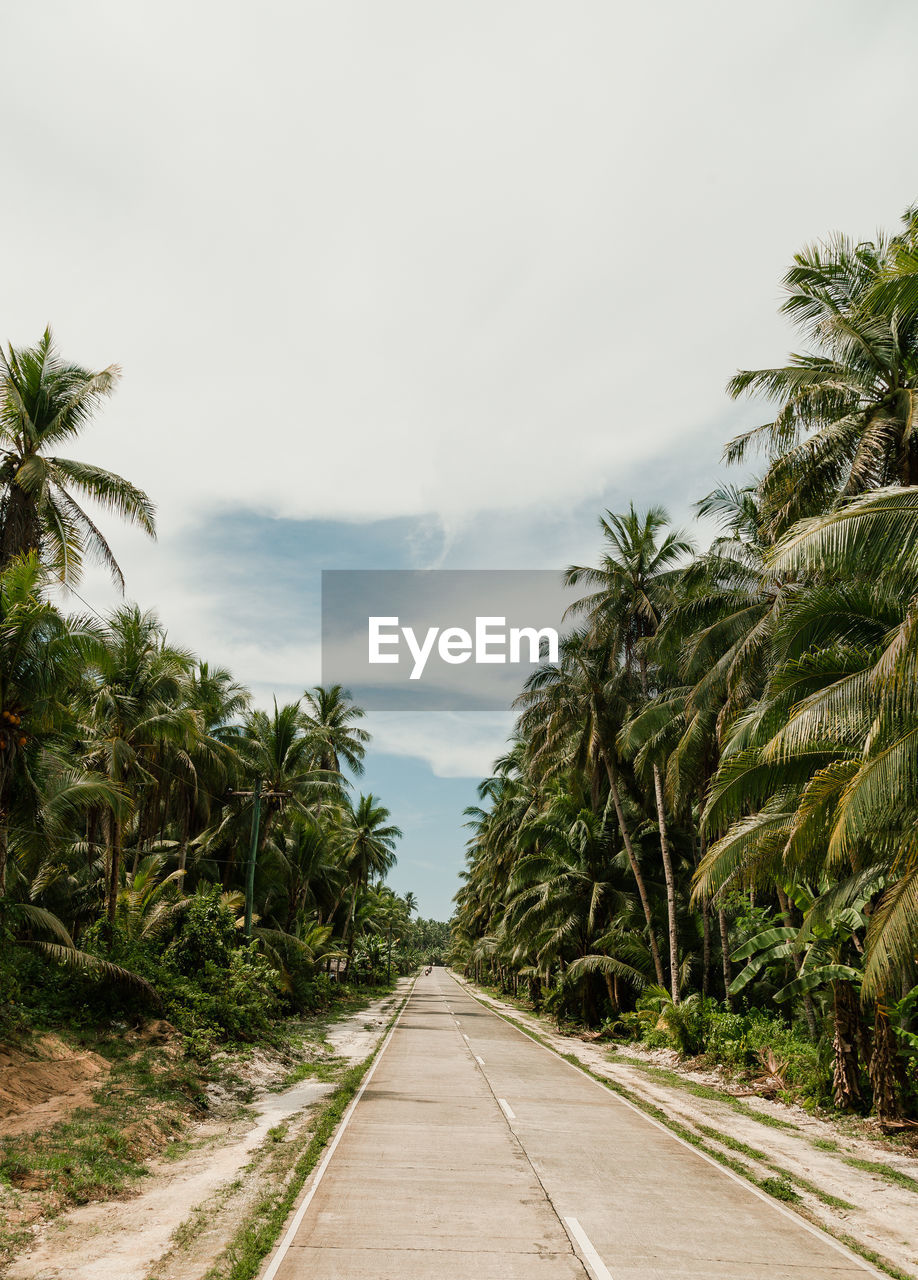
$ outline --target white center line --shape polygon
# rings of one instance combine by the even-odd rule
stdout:
[[[563,1220],[569,1232],[581,1250],[590,1271],[593,1280],[614,1280],[577,1219],[568,1217]]]
[[[486,1065],[484,1059],[477,1055],[475,1055],[476,1060],[480,1066]]]
[[[498,1101],[508,1120],[512,1121],[516,1118],[514,1113],[504,1098],[498,1098]]]

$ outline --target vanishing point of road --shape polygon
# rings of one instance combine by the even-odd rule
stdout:
[[[419,979],[368,1082],[312,1182],[264,1274],[264,1280],[681,1280],[857,1280],[880,1274],[826,1236],[677,1139],[674,1135],[483,1006],[443,969]]]

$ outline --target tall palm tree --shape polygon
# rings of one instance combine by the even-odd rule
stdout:
[[[354,927],[358,897],[361,891],[366,889],[373,878],[382,879],[395,863],[395,846],[402,833],[400,828],[389,822],[390,812],[371,794],[360,796],[356,806],[347,806],[343,835],[344,864],[351,882],[351,895],[347,927],[349,956],[353,955]]]
[[[128,793],[132,815],[142,814],[144,802],[156,787],[160,750],[167,745],[189,750],[201,734],[201,716],[184,702],[183,692],[194,661],[190,652],[169,645],[155,613],[142,611],[136,606],[127,606],[114,612],[103,633],[103,643],[86,674],[78,700],[86,763]],[[111,923],[115,918],[125,834],[123,813],[117,812],[108,821],[106,911]]]
[[[656,634],[677,580],[679,563],[692,552],[692,545],[681,533],[667,528],[668,517],[663,507],[652,507],[641,517],[632,504],[627,513],[619,515],[609,511],[599,520],[606,545],[598,566],[571,566],[564,575],[567,585],[585,584],[595,589],[573,607],[586,615],[594,634],[599,638],[613,634],[623,654],[626,667],[636,667],[644,700],[650,695],[646,641]],[[675,1002],[679,1001],[679,951],[675,885],[661,772],[657,761],[653,762],[652,773],[662,860],[667,896],[671,993]]]
[[[650,900],[625,807],[617,745],[618,733],[628,715],[627,676],[611,656],[608,637],[602,642],[583,632],[576,632],[562,640],[559,664],[548,664],[535,671],[515,704],[523,709],[518,726],[531,745],[531,761],[534,768],[549,775],[572,766],[580,771],[592,771],[598,763],[605,773],[623,843],[642,906],[657,982],[662,985],[664,977]]]
[[[103,400],[113,392],[119,374],[115,365],[97,373],[65,362],[57,355],[50,330],[46,330],[36,347],[0,351],[0,572],[18,554],[37,551],[63,582],[78,582],[85,553],[106,565],[117,585],[124,589],[123,576],[105,537],[74,495],[92,500],[155,537],[154,508],[148,496],[119,475],[82,461],[60,457],[53,450],[79,434]]]

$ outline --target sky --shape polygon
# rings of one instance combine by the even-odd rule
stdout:
[[[51,323],[63,354],[90,367],[121,366],[120,388],[72,452],[130,477],[158,504],[158,542],[104,521],[133,599],[159,610],[172,639],[233,670],[262,701],[295,698],[319,679],[318,577],[323,568],[559,568],[597,555],[599,512],[660,501],[686,526],[695,501],[724,477],[719,455],[728,437],[765,419],[762,406],[730,402],[723,387],[734,370],[782,362],[796,338],[778,312],[781,278],[797,249],[836,230],[867,239],[918,197],[914,157],[916,7],[907,0],[802,0],[752,3],[501,0],[263,0],[258,5],[206,0],[16,4],[0,3],[4,199],[0,203],[0,341],[27,346]],[[422,915],[447,918],[466,842],[462,813],[513,723],[509,713],[377,713],[368,719],[374,740],[361,786],[381,796],[405,832],[393,886],[418,894]],[[89,571],[79,593],[103,611],[115,598],[101,573]]]

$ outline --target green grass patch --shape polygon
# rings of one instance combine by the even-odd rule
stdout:
[[[918,1180],[884,1163],[872,1161],[850,1156],[846,1156],[843,1161],[850,1166],[872,1174],[892,1184],[914,1192],[918,1192]]]
[[[782,1118],[759,1111],[733,1095],[700,1082],[690,1080],[672,1069],[649,1063],[630,1055],[616,1053],[610,1058],[610,1062],[624,1062],[639,1069],[652,1078],[700,1098],[721,1103],[752,1120],[769,1127],[795,1131],[799,1131],[799,1126]]]
[[[802,1176],[784,1171],[784,1175],[788,1178],[798,1187],[820,1201],[828,1207],[838,1210],[851,1211],[856,1210],[857,1206],[825,1191]]]
[[[835,1152],[839,1150],[838,1142],[828,1139],[811,1139],[811,1145],[820,1150]]]
[[[789,1179],[784,1175],[762,1179],[758,1184],[762,1189],[777,1199],[787,1202],[799,1202],[800,1197]]]
[[[696,1127],[700,1133],[713,1140],[752,1159],[758,1160],[764,1163],[768,1163],[768,1158],[766,1154],[729,1135],[710,1127],[698,1124]]]

